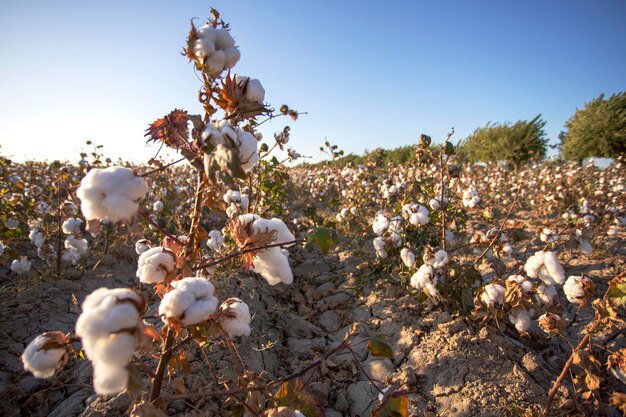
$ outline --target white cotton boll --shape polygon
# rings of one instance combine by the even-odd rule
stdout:
[[[558,297],[557,292],[554,286],[550,285],[540,284],[537,289],[536,296],[537,294],[537,300],[543,305],[548,306],[553,306],[556,302]]]
[[[556,284],[560,284],[562,285],[565,281],[565,270],[559,262],[557,256],[553,252],[547,251],[549,252],[545,252],[544,263],[546,268],[552,279]]]
[[[401,208],[402,216],[406,219],[408,219],[409,223],[415,226],[421,226],[427,224],[429,221],[429,215],[428,211],[425,207],[421,205],[416,203],[406,204]]]
[[[227,190],[223,197],[224,202],[228,204],[233,203],[237,203],[241,201],[241,195],[239,191],[233,190]]]
[[[258,153],[257,147],[258,143],[255,137],[251,133],[238,129],[237,139],[235,144],[238,148],[239,159],[243,170],[247,173],[251,171],[259,162],[260,159]]]
[[[509,320],[516,328],[520,333],[525,334],[530,330],[532,324],[531,315],[531,311],[524,310],[520,310],[515,312],[511,312],[509,315]]]
[[[389,226],[389,221],[387,217],[381,212],[379,212],[375,218],[372,226],[374,231],[377,235],[382,236]]]
[[[139,239],[135,244],[135,250],[138,255],[140,255],[150,249],[150,242],[146,239]]]
[[[135,175],[131,169],[123,167],[116,166],[103,169],[94,168],[82,179],[81,184],[77,191],[77,195],[81,202],[81,208],[86,220],[99,219],[97,220],[107,219],[113,222],[130,219],[137,211],[139,202],[147,193],[148,187],[144,179]]]
[[[506,254],[510,256],[513,252],[513,250],[512,246],[508,243],[506,243],[506,244],[502,246],[502,251]]]
[[[298,410],[294,410],[294,417],[306,417],[303,413]]]
[[[281,244],[295,241],[295,237],[289,230],[284,222],[280,219],[276,218],[268,219],[264,219],[257,215],[253,214],[247,214],[238,217],[240,224],[247,224],[252,222],[251,228],[253,232],[252,234],[255,235],[259,233],[274,232],[275,236],[272,243],[277,244]],[[284,246],[290,246],[296,243],[289,243]]]
[[[253,271],[260,274],[267,281],[269,285],[276,285],[280,283],[291,284],[293,281],[293,274],[287,258],[284,256],[280,247],[272,247],[258,252],[253,260]]]
[[[94,373],[93,381],[95,392],[100,395],[115,395],[127,389],[129,377],[129,371],[124,367],[109,364],[105,362],[97,361],[93,361]]]
[[[564,292],[568,301],[574,304],[580,305],[584,303],[585,299],[589,296],[591,290],[594,286],[592,281],[588,278],[583,276],[569,276],[565,283],[563,287]]]
[[[188,326],[202,322],[207,320],[216,310],[218,301],[214,294],[214,287],[211,282],[203,278],[188,277],[171,283],[173,290],[165,294],[159,306],[159,314],[164,316],[167,319],[173,319],[179,321],[183,326]]]
[[[437,269],[442,268],[449,263],[449,257],[447,252],[443,250],[440,250],[435,253],[434,257],[433,268]]]
[[[351,207],[349,210],[352,215],[357,215],[358,213],[358,209],[355,207]]]
[[[29,238],[31,241],[35,246],[35,247],[40,248],[44,243],[45,238],[42,232],[38,230],[32,229],[29,234]]]
[[[610,225],[607,231],[607,235],[612,238],[614,238],[618,236],[619,234],[619,230],[617,226],[615,225]]]
[[[398,248],[402,246],[403,242],[402,235],[401,236],[402,230],[402,221],[401,217],[395,217],[391,219],[389,226],[387,230],[389,238],[393,247]]]
[[[63,233],[68,234],[77,234],[81,232],[80,228],[83,222],[83,220],[79,218],[67,218],[69,219],[65,220],[62,226]]]
[[[415,254],[412,252],[407,248],[403,248],[400,253],[401,259],[405,265],[409,268],[413,267],[415,263]]]
[[[153,203],[153,209],[155,212],[159,212],[163,209],[164,205],[162,201],[159,200]]]
[[[220,312],[219,323],[224,331],[232,338],[238,336],[249,336],[251,332],[250,324],[251,318],[248,305],[238,298],[230,298],[223,303],[220,307]]]
[[[441,207],[440,201],[436,199],[431,199],[429,202],[429,206],[434,210],[439,210]]]
[[[140,254],[138,261],[138,268],[136,272],[136,275],[142,283],[152,284],[164,281],[167,275],[174,270],[176,261],[173,253],[161,247],[156,247],[147,250]]]
[[[265,97],[265,90],[261,83],[258,79],[252,79],[246,76],[235,75],[235,80],[238,85],[245,85],[244,95],[246,100],[254,103],[263,104]]]
[[[102,287],[89,294],[82,303],[82,313],[79,317],[76,323],[76,332],[78,336],[88,339],[96,337],[103,337],[121,330],[134,328],[139,324],[140,318],[140,314],[137,307],[143,305],[144,301],[139,294],[129,289],[110,289]],[[89,357],[90,352],[86,351]]]
[[[86,239],[81,239],[77,238],[71,235],[65,239],[64,245],[66,249],[73,249],[77,251],[81,255],[85,255],[88,251],[88,243]]]
[[[197,30],[198,39],[194,43],[193,50],[200,64],[203,65],[203,71],[214,77],[226,69],[232,68],[240,58],[240,53],[235,46],[234,40],[227,29],[223,28],[215,28],[208,24]]]
[[[224,239],[220,231],[216,230],[213,230],[209,232],[209,238],[207,241],[207,246],[211,248],[212,250],[217,251],[221,250],[224,244]]]
[[[558,238],[558,231],[554,229],[547,228],[543,228],[540,234],[540,239],[542,242],[549,243],[555,242]]]
[[[249,206],[249,196],[247,195],[242,195],[241,198],[240,202],[240,206],[243,211],[247,210]]]
[[[12,261],[11,266],[11,271],[12,271],[19,275],[24,274],[30,271],[31,267],[31,265],[27,258],[23,256],[19,259],[16,259]]]
[[[386,250],[385,248],[386,244],[383,238],[379,237],[376,237],[373,241],[373,243],[377,256],[381,258],[382,259],[386,259],[388,255]]]
[[[228,207],[227,206],[226,213],[229,218],[232,218],[239,213],[239,212],[236,206],[232,205]]]
[[[483,292],[481,295],[481,300],[487,307],[492,308],[498,305],[503,305],[504,301],[505,288],[498,284],[489,284],[484,287]]]
[[[64,336],[59,332],[43,333],[36,337],[25,349],[21,357],[25,370],[31,372],[36,378],[48,378],[54,375],[57,370],[62,367],[66,359],[67,351],[64,346],[63,340]]]
[[[424,291],[429,295],[433,297],[438,297],[440,292],[436,289],[437,279],[434,270],[431,265],[423,264],[418,270],[410,279],[410,284],[413,288]]]
[[[76,265],[80,259],[81,255],[78,250],[75,249],[75,248],[71,248],[64,251],[63,252],[61,256],[62,261],[67,263],[71,263],[72,265]]]

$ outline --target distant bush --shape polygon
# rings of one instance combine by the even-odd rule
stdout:
[[[594,156],[601,157],[613,157],[626,152],[626,91],[604,99],[604,93],[586,104],[583,109],[577,109],[575,113],[565,124],[567,131],[561,133],[561,153],[564,158],[581,160],[586,157]]]
[[[515,123],[493,124],[489,123],[485,126],[477,129],[461,143],[460,153],[472,162],[483,161],[509,161],[517,166],[522,162],[532,159],[542,159],[546,152],[546,142],[544,128],[546,122],[541,119],[541,114],[530,121],[519,121]]]

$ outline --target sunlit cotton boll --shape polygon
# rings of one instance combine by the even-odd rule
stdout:
[[[68,234],[75,234],[80,233],[80,229],[81,225],[83,222],[83,220],[79,218],[68,218],[63,222],[62,227],[63,233]]]
[[[382,236],[389,226],[389,220],[382,212],[378,212],[376,216],[373,223],[373,227],[372,225],[374,231],[377,235]]]
[[[135,244],[135,250],[138,255],[140,255],[149,249],[150,249],[150,244],[149,240],[145,239],[139,239]]]
[[[153,204],[153,209],[155,212],[159,212],[163,209],[164,205],[162,201],[158,200],[160,201],[155,201]]]
[[[532,324],[532,319],[531,317],[534,312],[533,310],[527,311],[529,310],[518,310],[512,311],[509,315],[509,320],[516,328],[520,333],[525,334],[529,331]]]
[[[116,166],[103,169],[94,168],[83,178],[76,194],[81,201],[81,210],[87,220],[98,219],[98,220],[107,219],[113,222],[130,219],[136,212],[140,201],[147,193],[148,187],[144,179],[135,175],[131,169],[123,167]]]
[[[505,288],[498,284],[487,284],[484,288],[480,298],[484,305],[489,308],[493,308],[497,305],[503,305],[504,301]]]
[[[196,30],[198,37],[193,46],[193,51],[204,72],[210,75],[214,76],[219,74],[226,69],[232,68],[240,58],[240,52],[235,46],[234,40],[227,29],[223,28],[215,28],[208,24]]]
[[[214,287],[212,283],[203,278],[188,277],[181,280],[172,282],[171,285],[174,289],[166,294],[163,298],[159,306],[159,314],[164,316],[165,319],[175,320],[186,326],[196,324],[207,320],[217,309],[218,300],[214,295]]]
[[[228,298],[220,307],[219,323],[223,330],[232,338],[238,336],[248,336],[251,332],[250,324],[251,318],[248,305],[238,298]]]
[[[521,275],[510,275],[507,279],[507,280],[516,282],[521,286],[522,290],[526,293],[532,292],[533,288],[533,284],[523,276]]]
[[[405,265],[409,268],[413,267],[415,263],[415,254],[407,248],[403,248],[400,253],[401,259]]]
[[[431,266],[427,264],[423,264],[414,275],[410,278],[410,284],[413,288],[424,291],[427,294],[432,297],[437,298],[439,297],[439,292],[436,287],[437,281],[437,277],[434,270]]]
[[[224,239],[221,232],[217,230],[213,230],[209,232],[209,238],[207,241],[207,246],[211,248],[212,250],[217,251],[221,250],[221,249],[224,245]]]
[[[540,284],[537,288],[536,293],[536,297],[539,302],[543,305],[547,306],[551,306],[556,303],[558,298],[556,290],[554,286],[550,285]]]
[[[438,250],[434,255],[434,260],[432,264],[433,268],[437,269],[442,268],[449,263],[449,258],[448,253],[444,250]]]
[[[373,241],[373,243],[377,256],[381,258],[382,259],[386,259],[388,255],[385,247],[386,245],[384,239],[380,237],[376,237]]]
[[[580,305],[584,303],[586,299],[590,296],[595,287],[593,283],[589,278],[582,276],[569,276],[565,283],[563,287],[564,292],[569,302]]]
[[[397,248],[401,247],[403,243],[402,234],[402,218],[398,216],[391,219],[387,230],[389,238],[393,247]]]
[[[279,246],[260,250],[253,259],[253,271],[260,274],[271,286],[281,283],[290,284],[293,282],[293,274],[287,258]]]
[[[237,127],[233,127],[227,120],[222,120],[218,126],[219,130],[224,137],[229,138],[237,149],[240,164],[244,172],[249,172],[258,164],[260,160],[257,147],[258,143],[254,135]]]
[[[31,267],[30,263],[24,255],[20,259],[16,259],[12,261],[11,266],[11,271],[19,275],[24,274],[30,271]]]
[[[538,251],[527,260],[524,266],[524,269],[530,278],[540,278],[546,285],[563,284],[565,281],[565,273],[564,269],[559,262],[557,257],[553,252],[547,251],[548,252]]]
[[[156,247],[147,250],[140,254],[138,261],[138,268],[136,272],[136,275],[142,283],[152,284],[164,281],[167,275],[174,270],[176,261],[173,253],[170,251],[162,247]]]
[[[418,226],[426,225],[429,221],[429,215],[428,211],[425,207],[421,205],[416,203],[408,204],[403,206],[401,211],[404,218],[408,220],[411,225]]]
[[[76,324],[76,333],[81,339],[86,356],[92,361],[94,372],[94,388],[96,393],[104,395],[113,395],[126,389],[128,382],[128,372],[126,368],[128,361],[132,358],[138,342],[137,335],[142,325],[141,316],[145,307],[145,301],[141,295],[129,289],[114,289],[100,288],[86,297],[82,305],[83,312],[79,317]]]
[[[67,340],[63,333],[59,332],[48,332],[37,336],[25,349],[21,357],[25,370],[31,372],[36,378],[48,378],[54,375],[58,369],[64,365],[68,357],[66,348]]]
[[[258,79],[252,79],[247,76],[236,75],[235,78],[237,84],[241,85],[245,84],[244,96],[247,101],[260,104],[263,104],[265,97],[265,90],[261,83]]]

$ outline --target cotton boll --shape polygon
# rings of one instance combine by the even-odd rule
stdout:
[[[144,179],[135,175],[131,169],[117,166],[103,169],[94,168],[82,179],[81,184],[77,191],[77,195],[81,202],[81,208],[86,220],[99,219],[97,220],[107,219],[114,222],[130,219],[136,212],[138,208],[138,202],[146,195],[148,188]]]
[[[135,250],[138,255],[140,255],[150,249],[150,241],[146,239],[139,239],[135,244]]]
[[[42,232],[38,230],[32,229],[29,234],[29,238],[31,241],[35,246],[35,247],[40,248],[44,243],[45,238]]]
[[[489,284],[484,287],[480,298],[484,305],[489,308],[493,308],[497,305],[503,305],[504,301],[505,288],[498,284]]]
[[[563,284],[565,280],[565,270],[559,262],[557,256],[553,252],[547,251],[549,252],[545,252],[544,262],[545,266],[553,281],[557,284]]]
[[[539,251],[527,259],[524,269],[530,278],[539,278],[547,285],[561,284],[565,281],[564,270],[555,254],[549,251],[547,252]]]
[[[85,255],[88,251],[88,243],[86,239],[79,239],[71,235],[65,239],[64,245],[66,249],[73,249],[81,255]]]
[[[54,375],[56,371],[66,363],[68,357],[66,348],[67,340],[64,334],[60,332],[48,332],[37,336],[25,349],[21,357],[25,370],[31,372],[36,378],[48,378]]]
[[[421,226],[427,224],[429,221],[429,215],[428,211],[425,207],[421,205],[416,203],[406,204],[401,208],[402,216],[406,219],[408,219],[409,223],[415,226]]]
[[[507,280],[517,282],[521,287],[525,294],[526,293],[532,292],[533,288],[533,284],[531,282],[521,275],[512,275],[507,278]]]
[[[388,255],[385,246],[387,245],[386,244],[383,238],[379,237],[378,237],[373,240],[373,244],[377,255],[378,256],[382,259],[386,259]]]
[[[250,326],[251,318],[248,305],[238,298],[230,298],[223,303],[220,307],[219,323],[224,331],[232,338],[238,336],[249,336],[251,332]]]
[[[414,288],[426,292],[430,296],[435,298],[439,298],[439,292],[436,288],[437,280],[434,269],[429,265],[423,264],[414,275],[410,278],[410,285]]]
[[[62,253],[61,257],[63,262],[70,263],[75,266],[81,258],[81,254],[74,248],[69,248]]]
[[[138,268],[135,275],[139,278],[140,282],[151,284],[164,281],[168,274],[175,269],[176,260],[172,252],[161,247],[155,247],[145,251],[139,256],[138,263]]]
[[[31,264],[24,255],[20,259],[16,259],[12,261],[11,266],[11,271],[12,271],[19,275],[24,274],[30,271],[31,267]]]
[[[434,257],[434,261],[432,264],[433,268],[437,269],[442,268],[449,263],[449,257],[447,252],[443,250],[440,250],[435,253]]]
[[[403,262],[408,268],[412,268],[415,263],[415,256],[413,252],[412,252],[407,248],[403,248],[400,253],[401,258]]]
[[[594,294],[595,286],[589,278],[582,276],[569,276],[563,287],[564,292],[568,301],[575,304],[582,305]]]
[[[153,209],[155,212],[159,212],[163,209],[164,205],[162,201],[161,202],[160,200],[153,203]]]
[[[198,36],[193,46],[193,51],[197,59],[197,61],[202,71],[211,76],[216,76],[226,69],[232,68],[240,58],[240,53],[236,47],[233,39],[228,30],[224,28],[215,28],[208,24],[198,29],[196,33]]]
[[[166,294],[163,298],[159,307],[159,314],[164,316],[167,319],[172,319],[178,321],[184,326],[188,326],[202,322],[207,320],[211,314],[215,312],[218,301],[214,294],[214,285],[209,281],[202,278],[189,277],[181,280],[172,282],[171,285],[174,289]]]
[[[551,306],[555,304],[558,298],[556,290],[554,286],[550,285],[540,284],[537,289],[536,296],[538,301],[543,305],[547,306]]]
[[[516,328],[521,334],[527,334],[532,324],[531,317],[531,311],[523,310],[518,310],[516,311],[512,311],[509,315],[509,320]]]
[[[207,241],[207,246],[211,248],[212,250],[217,251],[221,250],[224,244],[224,239],[220,231],[216,230],[212,230],[209,234],[209,238]]]
[[[66,220],[65,220],[62,226],[63,233],[68,234],[77,234],[81,232],[80,228],[83,222],[83,220],[79,218],[70,218]]]
[[[403,242],[402,235],[402,221],[401,217],[395,217],[391,219],[387,232],[392,245],[394,248],[398,248],[402,246]]]
[[[273,247],[258,251],[253,261],[253,271],[260,274],[272,286],[280,283],[291,284],[293,281],[293,274],[289,265],[288,259],[284,256],[280,247]]]
[[[244,91],[244,96],[247,101],[254,103],[263,104],[265,97],[265,90],[261,83],[258,79],[252,79],[246,76],[236,75],[235,78],[236,83],[241,86],[245,86]]]
[[[610,225],[606,233],[609,237],[614,238],[618,236],[619,234],[619,230],[617,226],[615,225]]]
[[[95,392],[100,395],[115,395],[127,389],[129,377],[129,372],[125,367],[121,367],[98,361],[93,361],[94,373],[93,383]]]
[[[372,226],[374,231],[378,236],[382,236],[389,226],[389,221],[387,217],[381,212],[379,212],[376,217],[374,221]]]

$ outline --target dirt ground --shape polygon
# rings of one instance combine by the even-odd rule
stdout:
[[[253,315],[252,336],[236,341],[248,369],[265,373],[268,380],[296,372],[323,355],[326,350],[340,343],[348,328],[356,322],[385,335],[394,352],[394,360],[369,356],[365,343],[356,346],[355,350],[361,366],[356,366],[353,356],[345,352],[329,357],[319,371],[311,377],[311,387],[325,398],[326,416],[369,416],[378,394],[364,372],[382,388],[394,383],[406,384],[409,389],[409,416],[525,416],[539,412],[550,388],[571,350],[564,339],[546,339],[538,328],[531,337],[520,337],[508,323],[479,326],[467,317],[452,314],[409,293],[407,283],[377,270],[370,241],[358,241],[341,241],[329,255],[301,248],[291,250],[290,260],[294,273],[294,284],[270,287],[258,276],[245,272],[216,279],[216,286],[229,295],[238,294],[248,304]],[[40,333],[53,330],[72,332],[80,310],[80,304],[87,294],[99,287],[136,287],[134,251],[129,247],[120,249],[115,254],[89,260],[78,269],[67,268],[63,279],[32,273],[26,277],[7,274],[0,282],[0,304],[4,317],[0,329],[0,414],[7,416],[108,416],[127,415],[132,403],[131,395],[123,393],[113,398],[103,398],[94,394],[90,384],[91,369],[88,360],[72,359],[61,374],[50,380],[37,379],[23,370],[19,357],[27,343]],[[625,267],[623,244],[611,256],[600,259],[566,259],[564,265],[568,275],[584,273],[601,286]],[[192,372],[173,383],[178,393],[218,388],[197,346],[188,346]],[[217,402],[212,399],[169,402],[167,414],[177,416],[218,416],[223,414]],[[556,397],[552,415],[585,415],[571,391],[571,383],[567,378]],[[238,366],[220,341],[206,346],[207,354],[220,374]],[[610,340],[609,347],[614,348],[626,345],[622,330],[601,333],[598,340]],[[570,342],[576,344],[578,328],[590,320],[591,308],[587,307],[578,314],[578,323],[569,329]],[[565,303],[569,317],[576,315],[574,307]],[[607,416],[620,415],[615,409],[607,409]],[[521,265],[521,260],[511,260],[511,266]],[[175,389],[167,388],[164,392],[174,393]],[[355,343],[364,338],[357,335]]]

